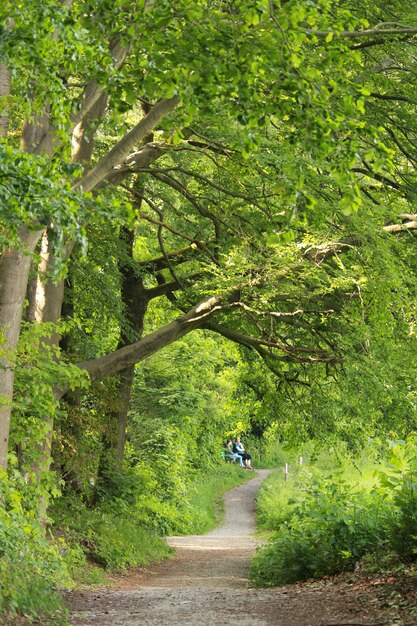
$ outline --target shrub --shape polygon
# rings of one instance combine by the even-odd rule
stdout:
[[[396,441],[390,442],[390,455],[388,465],[379,472],[382,488],[385,488],[387,496],[391,504],[390,512],[390,527],[389,536],[391,549],[402,559],[406,561],[411,561],[417,559],[417,440],[414,436],[405,441]]]
[[[135,515],[135,507],[120,499],[112,502],[105,502],[93,509],[84,506],[82,502],[73,497],[67,497],[55,508],[54,517],[54,527],[60,530],[74,550],[81,547],[85,556],[95,563],[109,569],[119,569],[156,562],[171,554],[171,550],[160,537],[143,523],[143,518]],[[74,575],[79,579],[78,572],[84,568],[75,562]]]
[[[5,621],[19,615],[25,615],[30,618],[47,620],[52,619],[54,624],[66,623],[58,586],[69,582],[68,572],[59,546],[46,539],[44,530],[29,511],[25,511],[21,493],[12,480],[8,479],[5,473],[1,471],[0,480],[0,497],[3,505],[0,509],[0,616]]]
[[[278,532],[273,535],[271,544],[259,551],[252,564],[252,576],[258,584],[275,585],[290,583],[299,580],[327,575],[353,568],[354,564],[361,556],[384,540],[384,535],[379,524],[375,523],[374,516],[376,509],[372,505],[373,497],[352,487],[341,477],[323,478],[319,473],[305,472],[299,486],[298,498],[288,500],[288,511],[282,519]]]
[[[270,544],[258,552],[253,562],[252,575],[255,582],[266,586],[283,584],[308,578],[332,574],[351,569],[360,559],[362,567],[384,572],[390,567],[400,572],[403,564],[417,559],[417,438],[411,437],[406,441],[390,441],[388,461],[380,464],[376,472],[375,466],[364,458],[355,469],[343,462],[333,460],[333,473],[330,454],[322,468],[302,472],[301,479],[279,484],[276,476],[265,483],[258,499],[260,521],[266,529],[275,530]]]

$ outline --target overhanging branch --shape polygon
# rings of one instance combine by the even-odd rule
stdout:
[[[186,313],[160,329],[135,342],[96,359],[81,362],[77,364],[78,368],[87,372],[91,381],[99,380],[119,372],[146,359],[195,329],[203,327],[204,323],[232,299],[237,297],[237,294],[230,294],[227,298],[211,297],[194,306]],[[56,398],[60,399],[69,389],[65,387],[56,392]]]

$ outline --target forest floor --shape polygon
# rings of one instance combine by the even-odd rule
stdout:
[[[115,576],[109,586],[86,590],[72,591],[65,596],[71,612],[70,626],[162,626],[176,624],[183,626],[217,625],[264,626],[417,626],[417,576],[387,577],[369,577],[356,573],[269,589],[257,589],[252,587],[247,577],[251,556],[259,542],[255,535],[255,494],[269,470],[256,470],[253,479],[227,493],[225,499],[225,520],[222,526],[204,535],[168,538],[169,543],[177,549],[175,557],[145,570],[130,570],[127,574]]]

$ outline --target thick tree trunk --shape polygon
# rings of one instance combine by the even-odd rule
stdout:
[[[31,313],[31,319],[34,323],[45,322],[58,322],[60,318],[64,293],[64,279],[55,284],[48,275],[54,266],[55,258],[47,230],[42,235],[40,254],[40,261],[38,267],[38,279],[34,288],[32,287],[30,294],[34,300],[29,303],[29,309]],[[31,467],[35,480],[39,480],[49,471],[52,459],[51,454],[54,429],[54,415],[44,414],[41,418],[45,427],[45,434],[43,440],[36,443],[36,460]],[[41,497],[39,503],[39,519],[41,523],[45,523],[47,507],[47,497]],[[57,332],[45,337],[43,341],[46,346],[55,346],[59,344],[60,336]]]
[[[135,366],[131,366],[125,369],[120,373],[119,388],[119,409],[117,413],[117,422],[118,426],[117,437],[117,468],[121,470],[124,457],[124,452],[126,440],[126,433],[128,422],[128,416],[133,380],[134,380]]]
[[[145,316],[148,304],[148,299],[142,278],[136,274],[133,263],[133,249],[135,236],[134,232],[127,229],[122,229],[120,235],[121,242],[126,248],[125,252],[128,260],[120,263],[120,270],[122,281],[121,293],[125,316],[128,326],[127,330],[122,329],[118,346],[121,348],[131,343],[132,339],[138,340],[142,337]],[[118,429],[117,452],[117,464],[120,469],[123,460],[126,431],[132,384],[134,376],[134,364],[121,371],[119,381],[119,405],[117,413]]]
[[[103,93],[80,121],[76,125],[72,134],[72,161],[77,163],[82,162],[90,163],[94,148],[94,137],[97,129],[91,126],[92,120],[102,118],[106,109],[108,97]],[[88,98],[93,87],[92,85],[86,87],[86,98]]]
[[[23,126],[20,146],[23,152],[36,154],[42,152],[48,155],[51,155],[53,151],[53,138],[50,127],[49,108],[47,105],[42,113],[34,115],[33,119],[25,121]]]
[[[42,236],[40,259],[38,270],[39,277],[36,284],[35,295],[35,301],[30,307],[34,314],[34,322],[50,322],[57,323],[61,317],[62,306],[64,294],[64,281],[63,279],[56,283],[47,276],[53,267],[55,262],[55,258],[50,240],[46,231]],[[37,477],[49,470],[51,459],[51,454],[54,420],[52,415],[44,415],[43,419],[47,429],[47,433],[43,441],[37,445],[38,456],[38,460],[33,468],[34,473]],[[59,344],[60,336],[57,332],[45,338],[44,343],[51,346],[56,346]]]
[[[119,263],[121,278],[121,296],[124,307],[125,324],[122,325],[118,347],[119,349],[142,337],[144,320],[148,303],[147,293],[140,275],[136,274],[133,258],[133,250],[135,235],[133,231],[122,227],[119,237],[120,245],[124,252]],[[116,400],[117,408],[110,416],[109,428],[103,437],[103,447],[99,475],[100,480],[105,481],[108,477],[105,473],[111,473],[115,470],[120,471],[122,467],[126,437],[126,430],[135,365],[131,365],[119,373],[117,387],[118,391]]]
[[[11,81],[10,72],[7,67],[0,63],[0,138],[6,138],[8,133],[9,116],[8,113],[8,97],[10,93],[11,85]]]
[[[5,343],[2,347],[2,357],[0,363],[0,467],[6,470],[7,464],[8,442],[9,436],[11,409],[14,381],[14,367],[15,353],[19,338],[24,304],[31,261],[30,253],[34,251],[42,233],[41,231],[30,231],[23,228],[20,233],[22,244],[19,249],[3,250],[0,262],[0,330],[3,334]]]
[[[35,300],[31,305],[34,315],[34,321],[41,322],[56,322],[60,319],[64,292],[64,279],[56,283],[48,276],[53,269],[55,262],[55,258],[47,231],[42,238],[40,256],[40,262],[38,268],[38,279],[34,290]],[[58,334],[52,338],[50,343],[57,344]]]

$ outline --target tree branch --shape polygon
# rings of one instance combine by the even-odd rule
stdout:
[[[130,174],[145,170],[152,163],[165,153],[170,146],[161,142],[150,142],[147,143],[137,151],[129,155],[124,162],[115,167],[107,176],[107,180],[113,184],[117,184],[122,180],[123,180]]]
[[[261,356],[271,358],[275,360],[294,362],[313,363],[321,362],[326,363],[332,363],[341,362],[340,357],[331,356],[328,352],[319,349],[299,347],[293,347],[252,337],[242,334],[223,325],[217,325],[210,323],[205,323],[204,328],[217,333],[239,344],[256,350]],[[275,349],[280,349],[285,355],[277,355],[264,348]],[[314,356],[304,356],[303,353],[310,353]]]
[[[103,95],[105,93],[103,88],[98,83],[96,79],[91,79],[86,86],[83,95],[83,99],[78,111],[72,114],[71,119],[71,123],[73,127],[82,122]],[[110,51],[114,61],[114,67],[117,69],[121,67],[129,53],[129,48],[124,48],[120,45],[120,41],[117,37],[110,45]]]
[[[153,224],[158,226],[158,228],[162,228],[162,227],[171,232],[186,240],[190,241],[192,246],[198,248],[207,253],[213,262],[218,266],[220,265],[218,261],[207,247],[204,242],[195,239],[185,234],[170,226],[165,222],[152,218],[144,213],[145,212],[141,211],[137,213],[139,217]],[[149,205],[149,207],[156,211],[158,213],[156,206],[149,198],[143,197],[144,202]],[[166,267],[168,267],[170,263],[166,263]]]
[[[84,193],[91,191],[101,183],[115,168],[126,160],[134,147],[155,128],[155,127],[165,116],[179,105],[179,100],[176,96],[172,98],[161,100],[152,108],[150,112],[143,117],[140,122],[117,143],[101,160],[97,165],[78,181],[73,185],[73,189],[82,189]]]
[[[320,38],[325,38],[332,34],[335,36],[343,38],[371,37],[385,35],[413,35],[417,34],[417,27],[409,26],[404,26],[395,22],[385,22],[377,25],[373,28],[360,31],[316,31],[308,29],[303,29],[305,33]]]
[[[149,301],[153,299],[161,296],[165,296],[181,289],[182,285],[176,281],[168,282],[164,282],[155,287],[150,288],[146,289],[146,296]]]
[[[218,185],[206,177],[190,170],[180,167],[170,167],[161,169],[153,168],[146,169],[144,168],[140,168],[141,171],[147,172],[153,174],[167,174],[170,172],[179,172],[196,179],[224,194],[236,198],[245,200],[258,208],[263,212],[265,211],[263,207],[259,206],[257,198],[252,196],[225,188]]]
[[[168,185],[176,190],[188,200],[197,210],[202,216],[210,219],[215,226],[220,222],[224,223],[215,215],[203,206],[187,189],[184,185],[177,180],[172,177],[165,174],[159,174],[153,170],[149,170],[149,173],[155,178]]]
[[[190,260],[190,256],[197,250],[197,245],[192,244],[192,245],[173,252],[168,253],[168,255],[170,262],[175,261],[176,264],[184,263]],[[157,272],[167,268],[165,256],[161,256],[156,258],[139,262],[138,265],[147,269],[151,272]]]
[[[397,232],[417,229],[417,215],[412,219],[404,223],[400,224],[387,225],[383,227],[383,231],[394,233],[392,232]]]
[[[366,168],[352,167],[351,171],[364,174],[368,177],[378,181],[386,184],[394,189],[399,190],[401,187],[401,185],[385,176],[374,172],[370,169]]]
[[[172,322],[132,344],[121,348],[97,359],[77,363],[78,368],[87,372],[91,381],[100,380],[144,360],[193,330],[202,327],[205,322],[224,306],[226,302],[236,296],[232,294],[227,300],[220,297],[211,297],[193,307],[189,311]],[[69,390],[65,387],[57,392],[57,399],[59,399]]]

